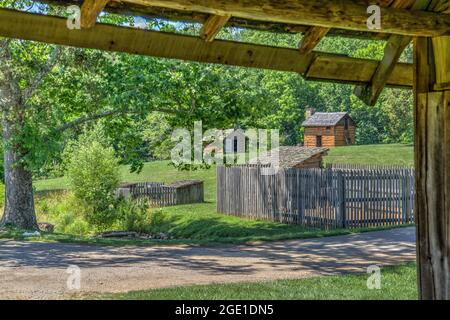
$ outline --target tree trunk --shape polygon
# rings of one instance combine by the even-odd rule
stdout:
[[[417,251],[419,292],[422,299],[450,299],[450,133],[450,37],[439,37],[434,39],[422,38],[415,39],[415,52],[414,56],[415,64],[415,136],[416,198],[415,211],[417,234]]]
[[[32,175],[30,171],[24,167],[20,160],[21,157],[14,147],[6,145],[4,152],[4,165],[5,187],[5,207],[3,216],[0,222],[0,225],[9,225],[28,230],[38,230],[35,212],[32,182]],[[12,125],[5,120],[3,123],[3,138],[5,142],[10,141],[12,128]]]

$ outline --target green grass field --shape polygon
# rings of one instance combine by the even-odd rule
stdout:
[[[328,156],[324,158],[324,163],[339,164],[351,164],[374,165],[394,165],[412,167],[414,163],[413,154],[414,153],[412,145],[397,144],[390,144],[386,145],[367,145],[343,147],[339,147],[330,149]]]
[[[414,300],[418,298],[418,294],[416,282],[416,271],[415,264],[410,264],[392,267],[385,267],[381,269],[381,288],[371,290],[367,288],[368,274],[354,274],[334,276],[327,276],[304,279],[272,281],[268,282],[225,284],[198,285],[152,290],[94,296],[88,298],[99,299],[146,300],[198,300],[235,299],[276,300],[280,299],[287,300],[384,300]]]
[[[216,180],[215,175],[215,167],[193,171],[180,171],[170,165],[169,161],[157,161],[144,164],[141,174],[132,174],[126,166],[121,168],[122,182],[129,182],[151,181],[168,183],[179,180],[192,179],[199,179],[205,182],[205,203],[170,207],[162,208],[163,219],[155,231],[169,233],[178,239],[173,243],[238,243],[256,241],[293,239],[344,234],[349,234],[348,230],[325,231],[306,229],[300,226],[290,225],[264,221],[256,221],[218,214],[215,207]],[[339,163],[405,165],[410,166],[412,162],[412,147],[401,145],[376,145],[372,146],[356,146],[335,148],[331,149],[325,160],[326,163]],[[43,235],[44,240],[53,241],[71,241],[100,244],[122,244],[127,243],[136,244],[136,241],[122,240],[103,240],[69,236],[65,234]],[[64,177],[55,179],[35,181],[35,189],[40,190],[64,189],[68,187],[68,182]],[[19,233],[13,233],[9,232],[9,236],[20,237]],[[352,232],[360,232],[366,230],[355,230]],[[5,232],[3,237],[7,236]]]

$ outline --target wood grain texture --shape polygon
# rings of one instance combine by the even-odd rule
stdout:
[[[345,0],[338,1],[330,0],[288,0],[284,1],[268,0],[249,0],[245,1],[221,0],[123,0],[124,3],[138,3],[142,5],[146,5],[173,9],[183,11],[191,11],[219,15],[230,15],[251,20],[258,20],[272,22],[296,24],[361,31],[368,31],[415,36],[437,36],[450,34],[450,15],[425,12],[411,12],[407,10],[392,8],[380,8],[383,19],[381,30],[367,30],[367,5],[359,1]]]
[[[386,45],[383,58],[379,64],[369,84],[362,86],[355,87],[354,94],[367,104],[372,106],[375,105],[398,61],[405,48],[408,46],[412,39],[411,37],[408,37],[396,35],[392,35]]]
[[[183,11],[166,8],[144,5],[141,3],[124,3],[120,1],[110,1],[104,9],[105,12],[129,16],[138,16],[150,19],[163,19],[173,21],[204,24],[211,15],[206,13],[196,12],[184,10]],[[226,26],[273,32],[278,33],[289,33],[293,34],[306,32],[310,27],[305,25],[297,24],[292,24],[272,22],[257,20],[251,20],[238,17],[231,17]],[[388,34],[364,31],[358,31],[339,29],[332,29],[327,35],[331,37],[342,37],[364,39],[387,40]],[[82,5],[83,0],[39,0],[39,2],[66,6],[73,5]]]
[[[403,52],[412,40],[412,38],[407,36],[391,35],[385,47],[383,59],[379,64],[377,70],[376,70],[370,83],[366,85],[356,87],[353,93],[368,105],[375,105],[385,86],[389,77],[394,69],[395,66],[399,60]],[[409,8],[412,10],[426,10],[429,6],[432,0],[396,0],[390,4],[391,7],[403,9]]]
[[[318,27],[310,27],[303,36],[299,44],[299,49],[300,53],[305,54],[312,52],[317,45],[318,45],[322,38],[324,38],[328,33],[331,29],[330,28]]]
[[[420,295],[422,299],[450,299],[450,200],[448,196],[450,189],[450,91],[433,91],[437,80],[441,76],[436,76],[435,69],[449,68],[442,60],[434,58],[445,56],[445,52],[438,52],[448,45],[433,47],[431,39],[419,38],[414,41],[415,47],[415,152],[416,178],[416,214],[418,270]],[[449,39],[440,39],[440,42],[450,41]]]
[[[110,0],[84,0],[83,4],[81,7],[81,27],[84,28],[90,28],[94,26],[96,22],[96,20],[98,16]]]
[[[66,26],[66,19],[30,13],[25,13],[12,10],[0,9],[0,36],[45,42],[56,44],[151,56],[248,67],[295,72],[313,80],[335,81],[345,83],[363,83],[369,81],[378,64],[376,60],[350,58],[345,56],[316,52],[305,55],[300,54],[297,49],[282,48],[219,40],[208,43],[197,37],[100,24],[96,24],[92,29],[68,30]],[[398,64],[387,82],[389,86],[408,88],[412,86],[413,74],[411,64]]]
[[[226,24],[230,18],[231,17],[230,15],[224,16],[213,15],[208,18],[208,19],[204,24],[202,28],[200,37],[204,40],[208,42],[209,42],[213,41],[216,36],[220,31]]]

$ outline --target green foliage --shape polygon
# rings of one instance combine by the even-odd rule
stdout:
[[[55,193],[44,196],[38,196],[35,202],[37,217],[39,222],[47,222],[53,224],[55,227],[55,232],[58,233],[82,236],[93,234],[95,232],[95,228],[86,221],[84,217],[84,208],[78,199],[71,193],[64,192],[66,193]]]
[[[65,151],[67,167],[67,173],[72,191],[77,199],[82,203],[86,220],[92,224],[99,228],[104,228],[112,225],[117,217],[114,208],[114,193],[118,186],[120,180],[119,173],[119,165],[112,148],[107,146],[100,130],[97,128],[92,131],[84,133],[79,139],[69,144]]]
[[[151,223],[151,216],[148,203],[145,201],[132,201],[122,200],[117,207],[118,215],[118,219],[119,229],[124,230],[131,231],[140,232],[144,233],[149,231],[149,227]]]

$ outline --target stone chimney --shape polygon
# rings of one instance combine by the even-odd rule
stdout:
[[[306,108],[305,116],[305,120],[311,117],[316,111],[314,108],[308,108],[310,107]]]

